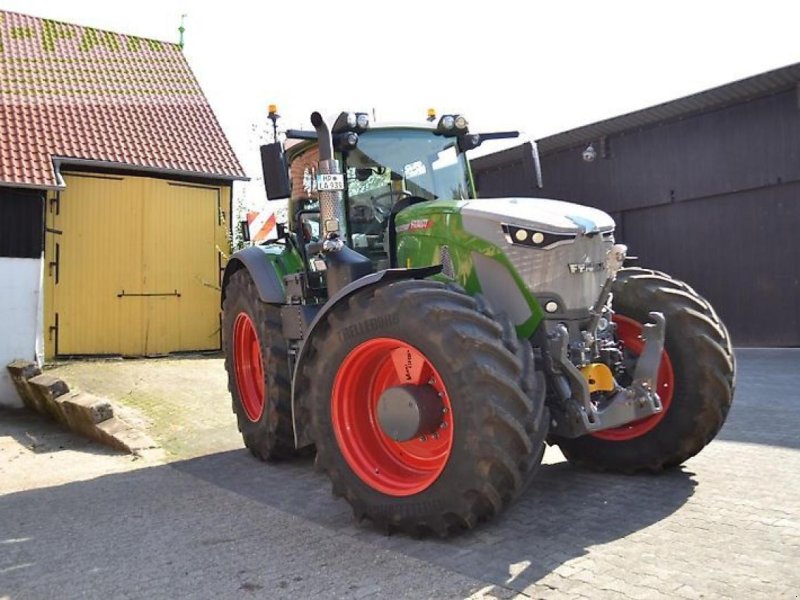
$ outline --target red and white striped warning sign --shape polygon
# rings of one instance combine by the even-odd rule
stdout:
[[[258,243],[268,239],[275,229],[276,221],[276,217],[274,213],[264,211],[260,212],[251,211],[247,213],[247,220],[250,237],[250,242]]]

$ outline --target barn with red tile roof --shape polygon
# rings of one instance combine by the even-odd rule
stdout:
[[[87,355],[158,355],[179,351],[219,349],[219,276],[229,250],[232,183],[246,177],[179,45],[8,12],[0,10],[0,276],[7,291],[0,302],[0,364],[23,358]],[[0,404],[12,404],[10,388],[4,370],[0,378]]]

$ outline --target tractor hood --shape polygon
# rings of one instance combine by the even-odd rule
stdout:
[[[461,213],[466,222],[474,221],[502,222],[555,234],[581,234],[606,233],[614,230],[615,225],[613,219],[606,213],[600,210],[572,203],[557,200],[533,198],[501,198],[499,199],[482,199],[465,201],[461,205]]]

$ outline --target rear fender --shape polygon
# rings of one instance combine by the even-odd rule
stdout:
[[[268,254],[258,246],[252,246],[232,254],[227,264],[223,277],[222,294],[221,298],[224,302],[228,282],[235,271],[243,269],[247,270],[254,282],[261,301],[273,304],[282,304],[285,300],[284,287],[275,265]]]

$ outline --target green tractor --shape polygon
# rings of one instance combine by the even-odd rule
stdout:
[[[234,253],[226,267],[222,292],[224,353],[234,408],[245,445],[261,460],[284,458],[313,447],[317,464],[332,480],[334,494],[347,499],[357,519],[369,519],[383,530],[443,536],[473,527],[502,511],[527,487],[542,459],[545,444],[557,444],[570,463],[594,469],[627,473],[669,470],[699,452],[720,431],[732,401],[736,366],[728,332],[710,304],[687,285],[655,270],[625,267],[626,247],[614,241],[614,221],[602,211],[561,201],[532,198],[477,199],[467,154],[486,140],[517,136],[516,132],[471,134],[463,116],[449,114],[422,124],[371,126],[367,113],[341,113],[331,126],[316,112],[310,116],[315,131],[286,131],[285,139],[260,148],[268,198],[289,198],[288,225],[279,228],[278,239]]]

